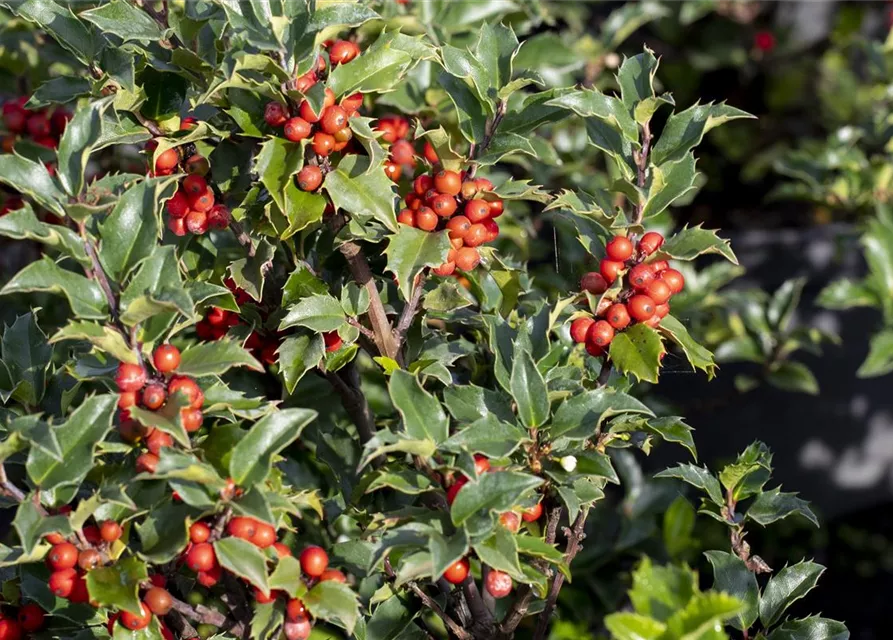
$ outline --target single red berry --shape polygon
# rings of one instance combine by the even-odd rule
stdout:
[[[334,352],[341,348],[343,343],[342,339],[336,330],[334,331],[326,332],[322,333],[325,346],[325,350],[328,352]]]
[[[211,534],[211,530],[209,526],[203,522],[198,521],[192,524],[189,530],[190,541],[194,544],[198,544],[207,542]]]
[[[320,546],[309,546],[304,549],[300,555],[300,562],[303,572],[310,577],[319,577],[326,569],[328,565],[328,555]]]
[[[186,555],[186,563],[189,568],[196,572],[203,571],[209,571],[217,565],[216,555],[213,546],[206,542],[193,545]]]
[[[332,105],[325,110],[321,119],[320,124],[323,131],[328,134],[334,135],[348,125],[348,113],[343,107],[336,105]]]
[[[137,457],[135,465],[137,471],[141,473],[154,473],[159,462],[159,458],[158,455],[151,453],[144,453]]]
[[[53,571],[60,571],[66,569],[72,568],[77,564],[78,558],[78,549],[72,544],[67,542],[63,542],[52,547],[46,558],[47,565]]]
[[[411,209],[403,209],[398,213],[397,218],[398,223],[403,224],[407,226],[413,227],[415,226],[414,217],[414,213]]]
[[[127,363],[120,363],[117,370],[116,377],[116,383],[120,391],[126,391],[135,392],[140,390],[146,382],[147,378],[147,374],[144,368],[140,365]]]
[[[306,616],[307,612],[303,602],[299,599],[295,598],[288,601],[286,607],[286,616],[288,620],[293,621]]]
[[[51,126],[48,118],[43,114],[38,113],[30,116],[27,121],[26,126],[29,133],[33,138],[39,138],[49,136],[51,132]]]
[[[654,232],[646,232],[639,241],[638,246],[639,250],[643,252],[646,256],[652,254],[660,248],[664,242],[664,238],[660,233]]]
[[[121,392],[119,393],[117,405],[119,409],[125,410],[130,408],[136,405],[137,401],[137,392],[128,391],[126,392]]]
[[[624,263],[607,259],[601,260],[599,269],[600,273],[608,284],[612,283],[618,278],[620,274],[625,268]]]
[[[615,303],[609,307],[605,315],[605,318],[612,328],[619,331],[628,326],[630,322],[630,317],[626,305],[622,303]]]
[[[755,33],[753,41],[755,48],[762,52],[767,53],[773,50],[776,44],[776,39],[774,35],[771,31],[762,30]]]
[[[268,125],[275,127],[283,126],[287,119],[287,111],[284,105],[277,102],[270,102],[265,106],[264,118]]]
[[[654,315],[655,307],[654,301],[647,295],[638,294],[631,297],[627,302],[628,312],[633,319],[640,322],[644,322]]]
[[[267,604],[273,602],[277,599],[277,595],[276,591],[271,591],[265,595],[261,590],[256,587],[253,588],[253,593],[255,601],[260,604]]]
[[[456,497],[463,486],[467,483],[467,479],[463,477],[460,481],[456,481],[447,491],[447,501],[450,506],[455,501]]]
[[[669,263],[665,260],[657,260],[652,262],[648,263],[652,271],[656,276],[661,274],[664,271],[670,268]]]
[[[389,160],[384,162],[383,168],[388,178],[395,182],[399,181],[399,179],[402,174],[402,166],[395,162]]]
[[[642,263],[635,266],[629,271],[629,284],[635,289],[643,292],[654,279],[654,275],[650,267],[646,264]]]
[[[338,40],[329,48],[329,59],[333,65],[345,64],[353,60],[359,55],[360,51],[359,47],[354,42],[343,40]]]
[[[433,231],[436,229],[438,222],[438,215],[429,207],[422,207],[415,213],[414,220],[416,227],[425,231]]]
[[[276,532],[274,527],[265,523],[258,522],[254,536],[251,537],[250,542],[262,549],[272,546],[276,540]]]
[[[443,577],[449,582],[453,584],[459,584],[465,581],[469,573],[469,563],[466,558],[462,558],[448,567],[445,572]]]
[[[121,538],[123,531],[121,525],[116,522],[111,520],[106,520],[100,526],[100,534],[101,538],[104,542],[111,543],[116,541]]]
[[[445,218],[449,218],[457,209],[456,197],[445,194],[440,194],[431,201],[431,207],[438,216]]]
[[[27,603],[20,608],[17,615],[18,621],[22,629],[26,632],[32,632],[40,630],[44,626],[45,613],[43,609],[38,605],[34,603]]]
[[[471,247],[463,247],[458,249],[455,260],[457,268],[463,271],[470,271],[477,267],[480,262],[480,255],[477,250]]]
[[[450,239],[464,239],[473,223],[464,215],[458,215],[450,219],[446,226]]]
[[[311,192],[317,190],[322,183],[322,173],[320,168],[315,165],[305,165],[297,175],[297,183],[299,188],[303,191]]]
[[[189,403],[189,407],[197,409],[201,408],[204,400],[204,396],[201,389],[193,379],[185,376],[175,376],[169,381],[168,388],[168,393],[172,396],[179,392],[184,394]]]
[[[608,287],[608,283],[605,277],[599,273],[595,272],[588,272],[583,275],[581,279],[580,286],[582,291],[586,291],[595,295],[599,295],[605,292]]]
[[[435,164],[440,160],[435,149],[429,141],[425,141],[423,148],[423,155],[426,160],[431,164]]]
[[[585,342],[586,336],[591,326],[594,324],[595,320],[590,317],[581,317],[576,319],[571,323],[570,334],[574,342],[580,344]]]
[[[519,530],[521,519],[519,515],[512,511],[508,511],[501,514],[499,518],[500,525],[512,532],[515,533]]]
[[[491,466],[488,457],[478,454],[474,456],[474,461],[475,471],[478,476],[490,470]]]
[[[655,314],[659,319],[663,319],[667,315],[669,314],[670,308],[669,304],[660,304],[655,306]]]
[[[183,191],[187,197],[196,196],[204,193],[208,188],[208,184],[205,178],[202,175],[192,174],[183,179],[182,186]]]
[[[299,116],[309,123],[314,124],[320,120],[322,109],[318,112],[314,110],[310,103],[306,100],[302,100],[299,106]]]
[[[647,285],[644,291],[653,300],[656,305],[660,305],[665,303],[670,299],[672,292],[668,284],[663,279],[655,279]]]
[[[276,553],[278,558],[291,557],[292,553],[290,548],[284,544],[280,542],[275,542],[272,547]]]
[[[490,204],[486,200],[478,199],[472,199],[467,202],[465,206],[464,212],[466,216],[473,223],[481,222],[490,218],[491,212]]]
[[[543,507],[541,502],[538,502],[537,504],[529,508],[522,511],[522,519],[526,522],[533,522],[539,519],[543,512]]]
[[[391,159],[395,162],[402,165],[415,165],[415,153],[411,143],[405,140],[396,140],[391,146],[389,150]]]
[[[489,201],[490,213],[490,218],[496,218],[502,215],[504,211],[504,201],[500,200]]]
[[[210,169],[210,164],[207,158],[198,154],[195,154],[187,159],[184,164],[184,168],[187,173],[191,175],[206,176]]]
[[[227,531],[231,536],[250,541],[255,535],[257,527],[257,521],[251,518],[239,516],[231,519],[227,525]]]
[[[208,227],[220,230],[228,228],[232,219],[230,210],[224,204],[217,204],[207,213]]]
[[[182,426],[189,434],[199,430],[201,428],[203,421],[203,414],[200,409],[188,407],[181,409],[180,413]]]
[[[503,598],[511,592],[513,584],[512,578],[506,573],[493,569],[488,572],[486,579],[485,585],[488,592],[495,598]]]
[[[486,226],[481,223],[472,223],[463,239],[464,245],[468,247],[476,247],[485,243],[490,234]]]
[[[152,618],[152,613],[148,606],[144,603],[140,603],[141,615],[136,615],[128,611],[122,611],[119,619],[122,626],[132,631],[143,629],[148,626]]]
[[[166,202],[166,209],[169,215],[175,218],[182,218],[186,216],[189,210],[189,203],[185,193],[179,190]]]
[[[162,344],[155,349],[153,353],[153,363],[157,371],[161,373],[169,373],[176,370],[180,363],[181,359],[181,355],[179,350],[176,346],[169,344]]]
[[[170,217],[167,222],[167,228],[176,236],[180,237],[185,236],[187,232],[185,222],[185,218],[178,218]]]
[[[434,178],[434,187],[439,192],[455,196],[460,193],[462,181],[460,175],[454,171],[444,169],[437,173]]]
[[[363,93],[355,93],[341,99],[341,106],[350,113],[356,112],[363,106]]]
[[[49,578],[48,583],[50,591],[55,595],[59,597],[65,598],[69,597],[73,590],[78,577],[76,570],[73,568],[69,568],[52,572]]]
[[[198,572],[196,578],[199,584],[209,589],[218,583],[222,576],[222,569],[219,565],[207,571]]]
[[[606,320],[597,320],[590,328],[587,334],[587,341],[590,341],[602,347],[607,346],[613,340],[614,334],[614,329]]]
[[[421,174],[413,182],[413,191],[418,196],[422,196],[427,193],[428,190],[432,188],[433,184],[433,180],[431,176],[427,174]]]
[[[184,220],[187,231],[195,235],[203,235],[208,229],[208,216],[206,212],[200,211],[190,211]]]
[[[286,640],[306,640],[310,637],[312,630],[312,626],[308,618],[302,617],[296,620],[287,620],[283,625],[283,631]]]
[[[208,186],[202,193],[194,195],[188,195],[189,204],[192,211],[189,213],[197,212],[206,213],[212,209],[215,204],[215,197],[213,192]],[[187,225],[188,227],[190,214],[187,214]]]
[[[160,573],[156,573],[151,575],[149,579],[153,586],[162,587],[166,587],[167,581],[166,577]]]
[[[623,236],[615,236],[606,244],[606,255],[612,260],[623,262],[627,260],[632,256],[633,250],[633,246],[629,239]]]
[[[293,117],[286,121],[283,130],[284,135],[289,141],[297,142],[310,136],[312,129],[312,125],[302,118],[298,117]]]
[[[673,295],[680,293],[684,287],[684,276],[678,271],[674,269],[667,269],[660,274],[660,280],[666,283]]]
[[[326,157],[333,151],[335,144],[335,140],[333,136],[327,133],[319,131],[313,136],[312,146],[315,153],[320,156]]]
[[[173,601],[171,595],[166,589],[159,587],[153,587],[147,591],[143,597],[143,601],[150,611],[157,616],[163,616],[169,613],[173,606]]]
[[[154,429],[146,439],[146,445],[148,450],[153,454],[157,456],[160,455],[161,448],[173,446],[173,440],[170,435],[158,429]]]
[[[438,276],[445,277],[453,275],[456,269],[456,265],[455,261],[447,261],[436,267],[432,269],[433,273]]]

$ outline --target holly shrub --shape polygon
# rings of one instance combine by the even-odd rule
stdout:
[[[723,285],[741,272],[729,241],[698,225],[673,230],[666,209],[689,198],[699,183],[694,150],[710,130],[749,114],[725,103],[677,104],[659,85],[659,61],[650,49],[621,60],[614,50],[634,29],[663,14],[646,2],[619,7],[589,40],[590,61],[548,72],[548,9],[535,3],[386,2],[111,2],[65,5],[48,0],[9,4],[5,27],[24,48],[54,60],[32,92],[4,101],[0,181],[8,188],[0,234],[41,250],[0,289],[4,303],[22,311],[2,333],[0,487],[11,525],[1,549],[0,638],[360,638],[546,638],[557,620],[621,640],[812,639],[849,637],[842,623],[786,610],[815,586],[824,567],[804,558],[775,571],[748,546],[746,532],[794,515],[818,523],[806,502],[770,483],[771,453],[757,442],[719,471],[686,461],[644,481],[635,459],[660,444],[697,457],[691,426],[641,399],[648,385],[658,385],[664,360],[713,378],[717,368],[713,353],[700,343]],[[602,525],[624,491],[622,549],[634,549],[664,510],[666,552],[617,570],[615,608],[602,612],[558,600],[582,549],[611,545],[616,532]],[[712,586],[683,563],[696,512],[679,493],[686,484],[728,535],[706,558],[713,570]],[[775,329],[787,337],[799,290],[795,282],[760,304]],[[544,238],[566,250],[563,266],[549,264],[539,249]],[[793,348],[765,351],[769,381]]]

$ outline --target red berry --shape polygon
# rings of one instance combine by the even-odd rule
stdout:
[[[476,247],[485,243],[490,234],[486,226],[481,223],[474,223],[469,228],[463,239],[464,245],[471,247]]]
[[[538,502],[537,504],[530,508],[522,511],[522,519],[526,522],[533,522],[539,519],[542,514],[543,510],[542,503]]]
[[[203,522],[195,522],[190,527],[189,531],[190,541],[195,544],[207,542],[211,534],[211,530],[209,526]]]
[[[438,216],[445,218],[449,218],[457,209],[456,197],[445,194],[440,194],[431,201],[431,207]],[[466,212],[468,207],[466,206]]]
[[[297,142],[306,138],[310,135],[312,128],[311,124],[302,118],[298,117],[293,117],[286,121],[283,130],[284,135],[289,141]]]
[[[662,319],[668,315],[671,307],[667,304],[660,304],[655,306],[655,315],[660,319]]]
[[[774,35],[771,31],[762,30],[755,33],[754,36],[754,46],[759,50],[763,52],[769,52],[773,50],[776,43],[776,39]]]
[[[102,540],[108,543],[114,542],[121,538],[123,531],[121,526],[117,522],[110,520],[106,520],[100,526],[100,535]]]
[[[181,237],[186,235],[186,231],[185,218],[178,218],[170,217],[167,222],[167,228],[176,236]]]
[[[225,229],[229,227],[231,220],[231,212],[225,205],[217,204],[208,213],[207,219],[209,227],[215,229]]]
[[[254,536],[252,536],[250,540],[253,544],[262,549],[272,546],[276,540],[276,532],[273,526],[264,523],[258,522]]]
[[[447,502],[451,506],[462,487],[467,483],[467,479],[462,478],[462,480],[454,483],[447,491]]]
[[[200,211],[190,211],[184,220],[186,229],[191,233],[195,235],[203,235],[208,229],[208,218],[207,213]]]
[[[400,177],[402,174],[402,166],[395,162],[389,160],[385,162],[383,166],[385,173],[389,179],[395,182],[399,181]]]
[[[286,640],[307,640],[311,634],[312,628],[309,620],[305,617],[302,617],[296,620],[287,620],[283,625],[283,630]]]
[[[127,392],[119,392],[119,398],[117,404],[118,408],[124,410],[128,409],[136,405],[137,401],[137,393],[129,391]]]
[[[639,241],[638,246],[639,250],[643,252],[646,256],[652,254],[662,246],[664,239],[660,233],[654,232],[646,232]]]
[[[438,192],[455,196],[460,193],[462,181],[460,176],[457,172],[445,169],[437,173],[434,178],[434,187]]]
[[[397,219],[398,223],[403,224],[407,226],[413,227],[415,226],[414,217],[414,212],[410,209],[403,209],[397,214]]]
[[[121,363],[118,367],[116,375],[116,383],[119,390],[134,392],[138,391],[145,385],[147,378],[147,374],[144,368],[140,365],[127,363]]]
[[[300,562],[303,572],[310,577],[317,577],[321,576],[328,566],[328,555],[320,546],[309,546],[304,549],[300,555]]]
[[[197,409],[203,405],[204,397],[203,393],[195,381],[188,377],[184,376],[176,376],[170,379],[168,387],[168,393],[172,396],[179,392],[184,394],[189,403],[189,407]]]
[[[606,244],[606,255],[612,260],[623,262],[627,260],[632,256],[633,250],[633,246],[629,239],[623,236],[616,236]]]
[[[329,569],[325,570],[319,578],[320,582],[331,581],[342,583],[342,584],[347,582],[347,577],[342,571],[335,569]]]
[[[78,558],[78,549],[72,543],[65,542],[53,546],[46,558],[47,565],[53,571],[60,571],[66,569],[72,568],[77,564]]]
[[[403,165],[415,165],[415,153],[411,143],[405,140],[398,140],[392,144],[389,150],[391,159],[398,164]]]
[[[142,453],[137,459],[135,465],[137,471],[141,473],[154,473],[159,462],[159,459],[158,455],[151,453]]]
[[[446,226],[449,232],[449,237],[452,239],[464,239],[472,225],[469,219],[463,215],[459,215],[450,219]]]
[[[265,106],[264,118],[268,125],[275,127],[283,126],[287,119],[287,111],[284,105],[277,102],[270,102]]]
[[[196,154],[186,160],[184,164],[184,168],[187,173],[191,175],[205,176],[210,170],[210,165],[208,159],[200,155]]]
[[[488,458],[480,454],[474,456],[474,461],[475,470],[476,474],[480,475],[489,471],[491,466]]]
[[[489,202],[490,214],[490,218],[496,218],[502,215],[504,211],[504,202],[501,200],[495,200]]]
[[[45,612],[40,606],[34,603],[27,603],[20,608],[17,615],[18,621],[22,629],[26,632],[31,632],[36,631],[42,628],[44,624]],[[3,638],[2,634],[0,634],[0,638]]]
[[[521,519],[519,515],[512,511],[508,511],[501,514],[499,518],[500,525],[512,532],[515,533],[519,530]]]
[[[322,173],[320,168],[315,165],[307,165],[302,168],[297,177],[297,184],[301,190],[311,192],[317,190],[322,183]]]
[[[488,592],[495,598],[503,598],[511,592],[513,584],[512,578],[506,573],[493,569],[488,572],[486,579],[485,585]]]
[[[161,373],[168,373],[176,370],[180,363],[181,357],[180,351],[176,346],[169,344],[162,344],[155,349],[153,353],[153,363],[157,371]]]
[[[353,60],[359,55],[360,51],[359,47],[354,42],[343,40],[338,40],[329,48],[329,59],[333,65],[345,64]]]
[[[490,206],[487,201],[479,199],[472,199],[466,203],[464,211],[467,218],[473,223],[482,222],[490,217]]]
[[[167,583],[167,580],[162,574],[156,573],[150,576],[150,581],[153,586],[165,587]]]
[[[656,279],[648,284],[644,291],[653,300],[656,305],[660,305],[665,303],[670,299],[672,292],[668,284],[661,279]]]
[[[608,284],[613,283],[619,276],[625,267],[622,262],[604,259],[600,263],[600,273]]]
[[[414,220],[416,227],[425,231],[433,231],[436,229],[438,222],[438,215],[429,207],[421,207],[415,214]]]
[[[193,174],[188,176],[183,180],[182,185],[183,190],[187,198],[203,194],[208,188],[208,184],[206,180],[202,175]]]
[[[206,542],[193,545],[186,555],[186,563],[189,568],[196,572],[203,571],[209,571],[217,565],[216,555],[213,546]]]
[[[587,272],[581,279],[580,287],[582,291],[586,291],[595,295],[599,295],[605,292],[608,287],[608,283],[605,277],[599,273],[595,272]]]
[[[429,174],[422,174],[413,181],[413,190],[416,195],[421,196],[427,193],[428,190],[432,188],[433,184],[433,180]]]
[[[431,143],[427,141],[425,141],[423,149],[423,155],[426,160],[431,164],[435,164],[440,160],[435,149]]]
[[[206,213],[212,209],[215,204],[215,197],[213,192],[208,186],[202,193],[194,195],[188,195],[189,204],[192,211],[189,213],[196,212]],[[189,224],[189,214],[187,214],[187,227]]]
[[[581,317],[576,319],[571,323],[570,334],[574,342],[580,344],[585,342],[586,336],[591,326],[594,324],[595,320],[590,317]]]
[[[587,334],[587,342],[592,342],[601,347],[607,346],[612,340],[614,336],[614,329],[606,320],[597,320],[590,328]]]
[[[218,583],[222,576],[222,569],[219,565],[207,571],[198,572],[196,578],[199,584],[209,589]]]
[[[669,268],[669,263],[665,260],[658,260],[649,263],[651,269],[654,274],[658,275]]]
[[[347,126],[348,120],[348,112],[342,107],[334,104],[326,109],[322,117],[320,124],[323,131],[328,134],[334,135]]]
[[[462,247],[457,251],[455,263],[458,268],[463,271],[470,271],[477,267],[480,262],[480,256],[477,250],[471,247]]]
[[[173,440],[170,435],[158,429],[154,429],[146,439],[146,445],[148,450],[153,454],[157,456],[160,455],[161,448],[173,446]]]
[[[71,594],[73,590],[78,577],[75,568],[69,568],[57,571],[51,574],[48,581],[48,585],[53,594],[59,597],[66,598]]]
[[[147,591],[143,597],[143,601],[151,612],[158,616],[163,616],[168,614],[173,607],[173,603],[171,595],[166,589],[159,587],[153,587]]]
[[[609,307],[605,315],[605,318],[612,328],[618,331],[620,331],[630,324],[630,316],[626,306],[622,303],[615,303]]]
[[[40,138],[49,136],[51,132],[50,120],[43,114],[38,113],[30,116],[27,121],[26,126],[29,133],[33,138]]]
[[[320,156],[326,157],[334,150],[335,140],[333,136],[319,130],[313,137],[312,146],[315,153]]]
[[[646,264],[642,263],[635,266],[629,271],[629,282],[632,287],[643,292],[654,279],[654,275],[650,267]]]
[[[307,612],[303,602],[299,599],[295,598],[288,601],[286,607],[286,616],[288,620],[293,621],[306,616]]]
[[[451,276],[455,272],[456,266],[455,261],[448,261],[443,263],[437,267],[432,269],[432,271],[435,275],[443,277]]]
[[[647,295],[638,294],[633,296],[628,300],[627,305],[628,311],[631,317],[637,321],[642,322],[646,321],[654,315],[655,307],[654,301]]]
[[[660,280],[666,283],[672,294],[677,294],[683,290],[684,286],[684,278],[681,272],[674,269],[667,269],[660,274]]]
[[[363,104],[363,93],[355,93],[341,99],[341,106],[350,113],[355,112],[361,108]]]
[[[445,572],[443,577],[449,582],[453,584],[459,584],[465,581],[469,573],[469,563],[467,559],[463,558],[448,567]]]
[[[341,348],[343,341],[337,331],[323,332],[323,336],[326,352],[334,352]]]
[[[182,408],[180,412],[182,426],[189,434],[199,430],[201,428],[203,421],[203,413],[199,408]]]
[[[187,197],[183,191],[178,190],[166,203],[166,209],[169,215],[175,218],[181,218],[185,217],[189,210],[189,205]]]
[[[144,603],[140,603],[141,615],[135,615],[128,611],[122,611],[119,621],[126,628],[132,631],[143,629],[148,626],[152,618],[152,613],[148,606]]]

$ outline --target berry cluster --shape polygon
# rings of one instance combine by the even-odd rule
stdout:
[[[183,162],[179,146],[163,151],[155,161],[154,175],[169,175],[180,167],[187,175],[180,183],[178,190],[165,204],[168,215],[167,228],[177,236],[184,236],[187,232],[197,235],[202,235],[210,229],[226,229],[231,221],[231,213],[225,205],[216,203],[214,192],[205,177],[210,169],[209,161],[201,155],[193,154]],[[147,149],[154,148],[151,141],[147,145]]]
[[[169,412],[168,398],[180,392],[189,404],[180,409],[180,419],[185,430],[190,433],[197,431],[203,423],[202,406],[204,402],[204,394],[196,382],[188,376],[173,375],[180,362],[180,352],[174,345],[164,344],[156,348],[153,354],[153,363],[157,374],[152,378],[141,364],[119,363],[115,379],[119,392],[118,406],[121,411],[120,434],[125,441],[134,443],[144,439],[148,450],[137,458],[136,464],[139,471],[153,473],[159,461],[160,448],[172,446],[173,442],[170,435],[158,429],[148,428],[130,417],[130,408],[140,406],[151,411],[159,411],[164,415]]]
[[[389,158],[384,165],[385,172],[392,181],[397,182],[403,174],[404,168],[415,169],[417,152],[411,141],[409,120],[403,116],[390,114],[382,116],[377,122],[375,129],[382,133],[381,140],[389,144]],[[422,156],[433,166],[440,160],[433,146],[426,140],[423,147]]]
[[[534,522],[540,518],[543,512],[542,502],[537,502],[534,506],[526,509],[513,510],[502,513],[499,519],[500,525],[515,534],[519,531],[522,519],[526,522]],[[485,578],[485,586],[488,592],[495,598],[502,598],[509,594],[513,587],[513,580],[508,574],[491,568]],[[443,577],[452,584],[459,584],[465,581],[470,572],[470,563],[467,557],[461,559],[449,566]],[[464,474],[454,478],[447,491],[447,502],[451,506],[463,488],[470,480]],[[492,468],[489,459],[482,455],[474,455],[475,471],[477,475],[490,472],[499,472],[498,468]]]
[[[23,633],[29,633],[41,630],[45,623],[45,611],[37,604],[30,602],[22,605],[15,610],[4,609],[0,616],[0,640],[20,640]]]
[[[480,255],[477,249],[482,244],[494,241],[499,236],[499,227],[495,221],[504,211],[502,199],[488,200],[482,197],[485,192],[492,192],[493,184],[485,178],[468,178],[462,173],[444,169],[434,175],[420,174],[412,183],[412,191],[404,196],[406,207],[400,211],[397,217],[399,223],[431,232],[446,228],[449,233],[451,248],[446,262],[434,269],[434,273],[441,276],[451,276],[457,268],[463,271],[470,271],[480,263]]]
[[[585,273],[581,280],[581,289],[595,295],[603,295],[615,281],[625,277],[625,283],[616,296],[606,296],[599,302],[596,317],[578,317],[571,323],[570,334],[575,342],[584,344],[588,353],[593,356],[603,356],[617,331],[622,331],[633,323],[642,323],[652,327],[657,327],[670,310],[669,302],[672,296],[683,290],[685,277],[678,271],[671,268],[667,260],[648,260],[663,245],[664,237],[655,231],[644,234],[635,247],[631,240],[624,236],[615,236],[606,244],[606,257],[601,261],[599,272]]]
[[[332,152],[344,152],[353,139],[353,133],[348,124],[349,118],[357,115],[363,103],[363,96],[360,92],[344,97],[339,104],[335,104],[335,94],[326,87],[323,103],[317,112],[308,100],[304,99],[296,106],[292,104],[286,105],[279,102],[271,102],[266,105],[264,119],[269,126],[276,128],[282,127],[284,137],[293,143],[308,139],[317,158],[327,158]],[[343,40],[324,43],[328,53],[329,64],[333,67],[351,62],[360,54],[360,49],[354,42]],[[316,67],[298,78],[295,83],[295,89],[305,94],[320,81],[324,81],[328,67],[325,57],[319,56]],[[297,177],[297,183],[300,189],[313,192],[322,184],[323,174],[318,162],[304,165]]]
[[[0,141],[0,147],[4,153],[11,153],[19,136],[26,136],[31,138],[36,144],[53,149],[57,148],[61,136],[71,118],[71,114],[63,109],[57,108],[51,112],[46,110],[31,110],[24,107],[29,97],[25,96],[7,102],[2,105],[2,115],[3,123],[7,132]]]

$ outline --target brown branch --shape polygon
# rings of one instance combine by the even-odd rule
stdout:
[[[238,221],[232,220],[229,225],[235,235],[237,240],[242,247],[247,247],[249,257],[254,257],[256,250],[249,235]]]
[[[643,140],[641,152],[634,152],[634,158],[637,168],[637,185],[640,189],[645,186],[648,168],[650,147],[652,139],[652,135],[650,131],[650,123],[646,122],[642,127]],[[635,216],[632,223],[638,225],[642,223],[644,211],[644,203],[640,203],[636,205]]]
[[[443,609],[437,602],[414,582],[410,581],[406,586],[421,600],[423,604],[434,612],[441,619],[452,634],[459,640],[471,640],[472,636],[450,616]],[[386,573],[391,580],[395,579],[396,575],[390,562],[390,558],[385,557],[384,566]]]
[[[423,270],[416,278],[410,299],[404,307],[397,324],[395,331],[395,336],[398,350],[400,349],[405,341],[406,335],[418,311],[424,290],[424,284],[427,276]]]
[[[488,123],[483,140],[479,146],[471,147],[469,155],[472,157],[480,157],[488,148],[492,141],[498,127],[505,116],[507,111],[507,100],[503,99],[498,103],[496,112],[493,118]],[[478,166],[475,162],[470,168],[468,174],[469,179],[474,178]]]
[[[150,119],[146,118],[140,113],[134,110],[133,115],[135,116],[142,126],[149,130],[152,135],[156,137],[163,136],[165,135],[164,131],[159,127],[157,123]]]
[[[232,508],[228,506],[221,513],[217,518],[213,526],[209,539],[212,542],[217,540],[223,537],[224,530],[232,516]]]
[[[186,603],[172,596],[172,609],[178,613],[191,620],[200,624],[210,624],[216,627],[225,629],[235,636],[242,636],[245,631],[245,627],[243,623],[233,621],[223,614],[214,609],[212,609],[200,604],[193,607]]]
[[[367,260],[360,246],[354,242],[350,241],[341,245],[340,250],[347,261],[352,275],[358,285],[366,288],[370,296],[370,306],[368,312],[369,319],[375,336],[374,341],[380,355],[396,360],[398,351],[397,343]]]
[[[324,375],[341,397],[342,404],[357,429],[362,444],[371,440],[375,433],[375,418],[361,389],[359,375],[354,360],[346,365],[341,371],[336,372],[326,371]]]
[[[469,575],[461,585],[462,592],[470,610],[472,615],[472,627],[474,635],[487,638],[492,637],[494,629],[494,620],[493,615],[486,605],[472,576]]]
[[[558,596],[564,581],[564,574],[558,573],[553,580],[544,609],[540,614],[533,640],[541,640],[546,637],[551,616],[556,606]],[[585,509],[580,512],[573,525],[572,530],[566,532],[568,540],[565,555],[565,561],[568,567],[581,548],[581,543],[585,536],[583,532],[589,509]]]
[[[600,388],[607,385],[610,378],[612,368],[612,364],[609,360],[605,360],[602,365],[601,370],[597,379],[597,383]]]
[[[347,323],[357,329],[364,336],[369,339],[374,341],[375,337],[375,333],[365,326],[360,323],[354,318],[348,316]]]
[[[198,633],[192,625],[188,621],[185,616],[176,611],[172,610],[166,615],[166,620],[168,624],[173,630],[178,638],[190,639],[198,637]]]
[[[3,494],[19,503],[24,502],[27,496],[16,486],[12,482],[8,480],[4,464],[0,463],[0,490]],[[38,508],[43,511],[44,517],[48,514],[38,502]]]
[[[88,237],[84,223],[80,222],[78,226],[80,234],[84,243],[86,253],[91,260],[93,279],[97,281],[104,293],[112,316],[117,318],[117,301],[114,292],[102,266],[97,254],[95,245],[92,240]]]

